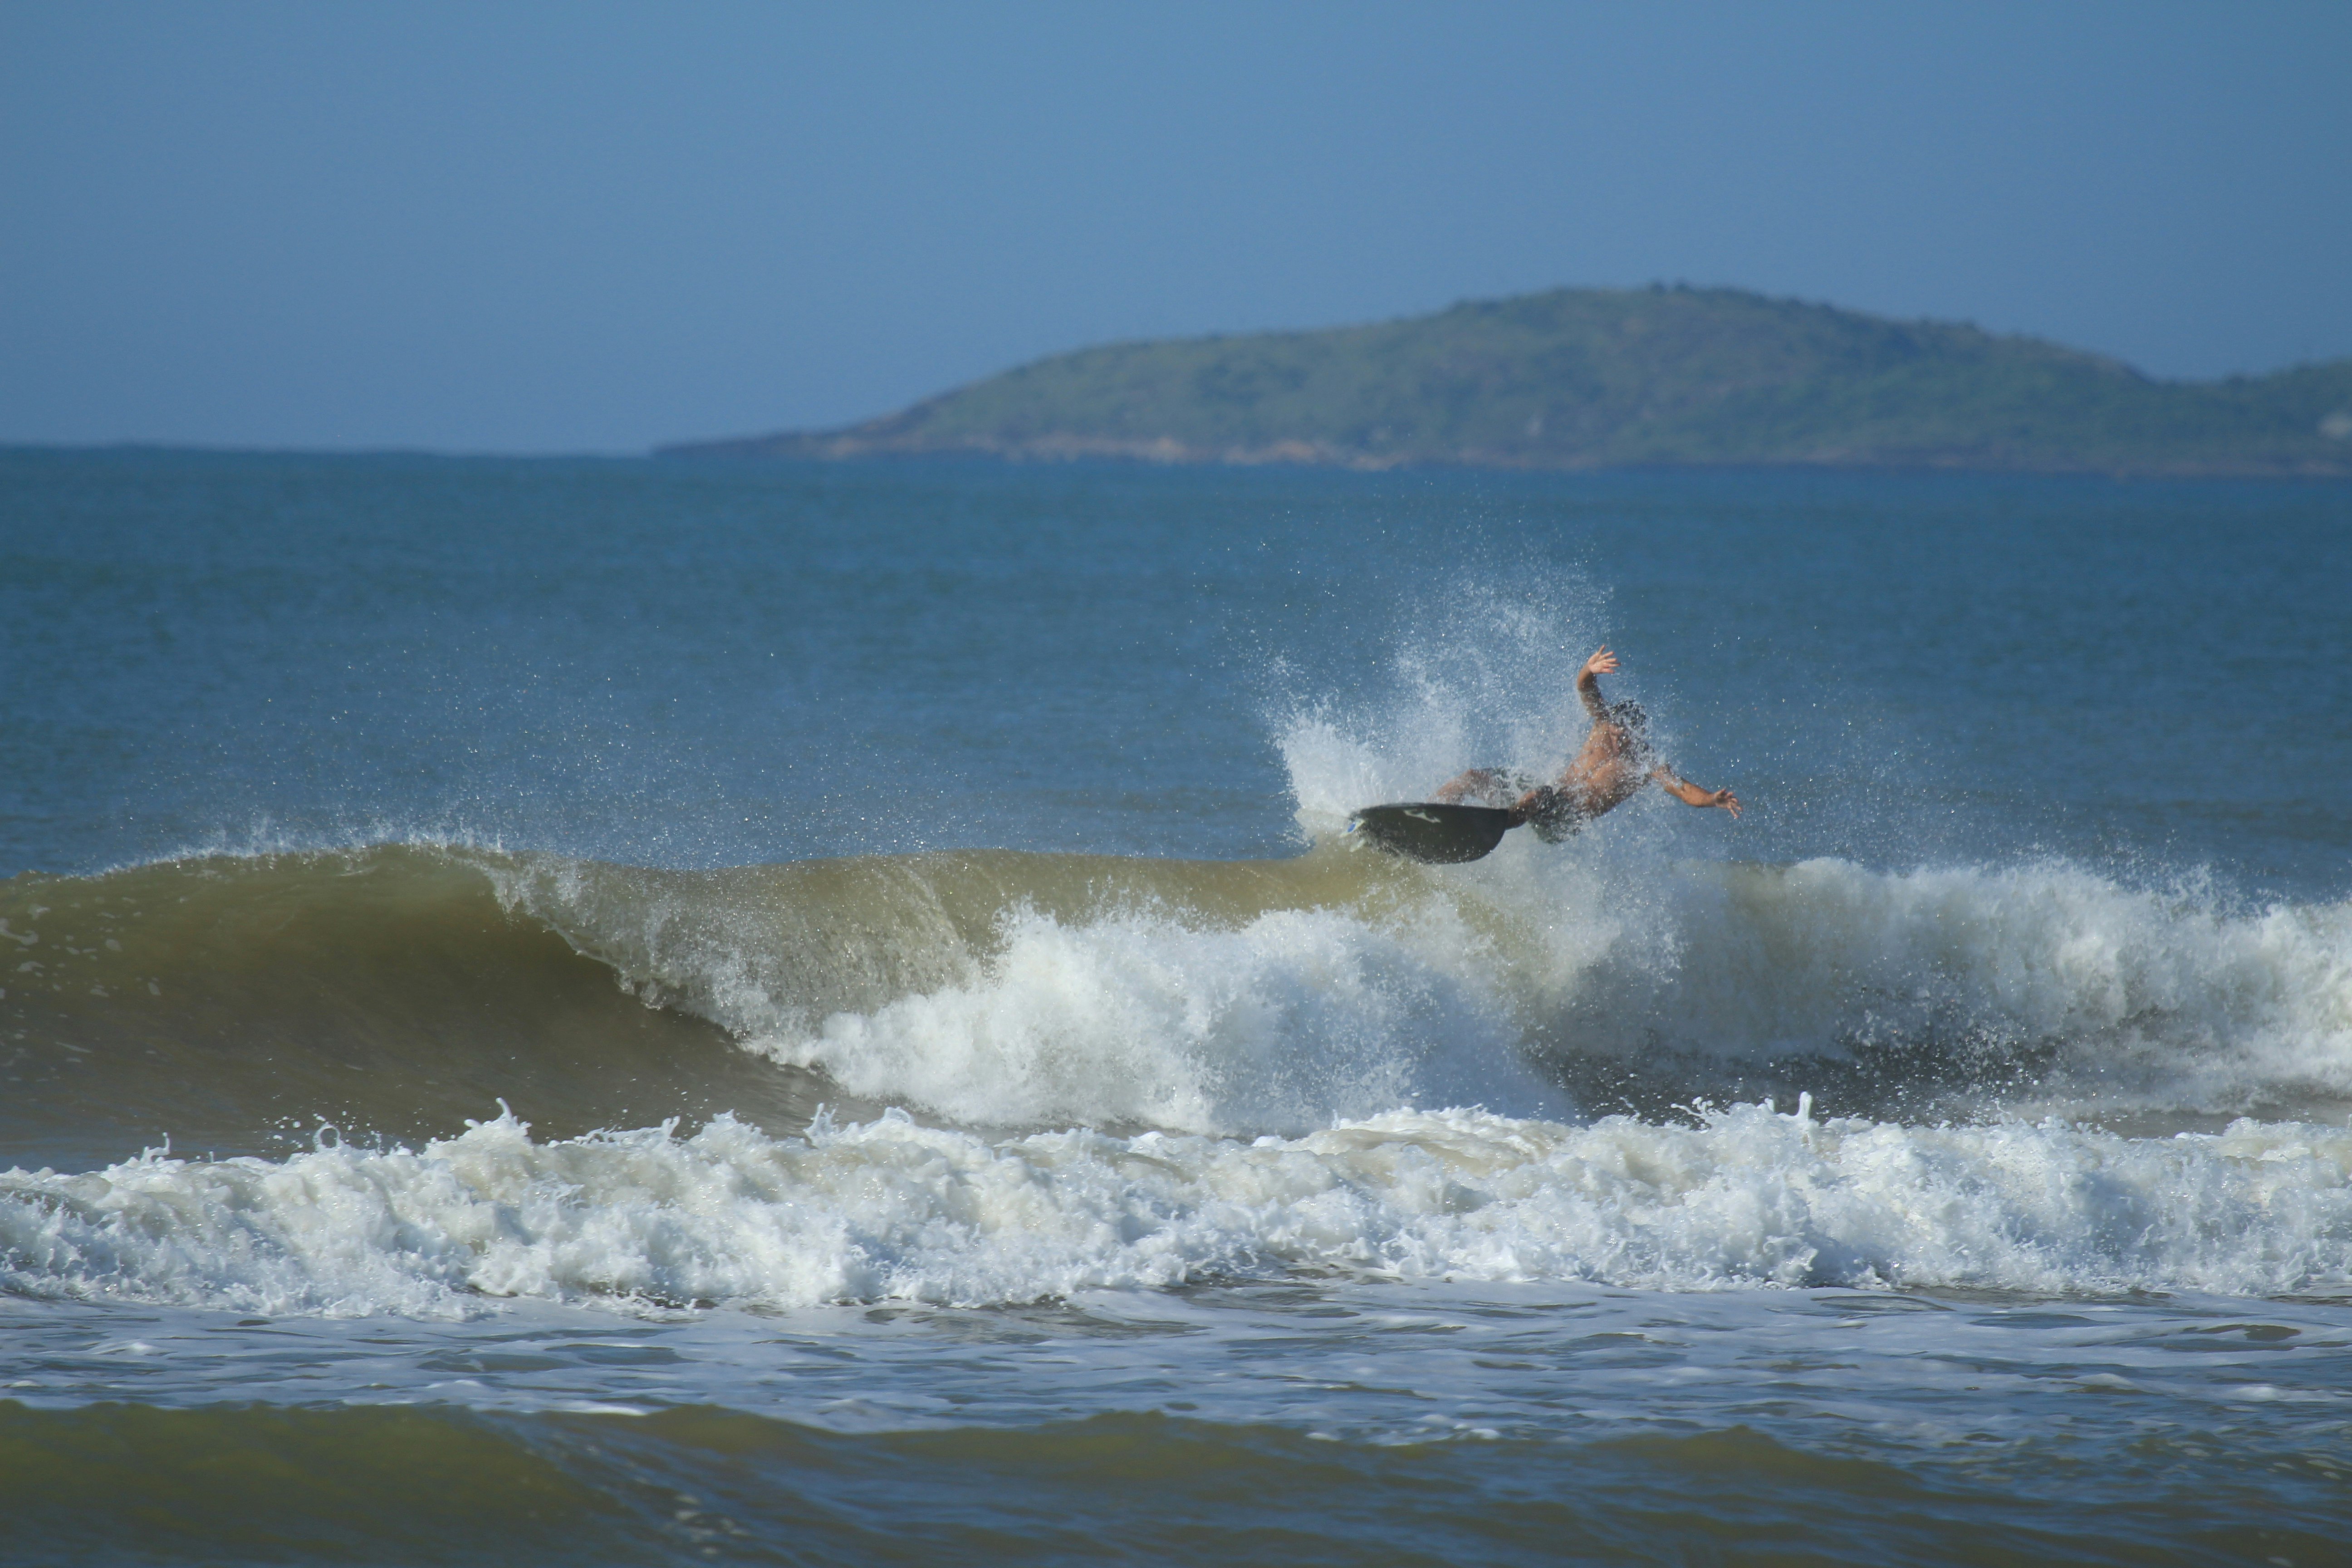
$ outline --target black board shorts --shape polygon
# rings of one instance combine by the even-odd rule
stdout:
[[[1542,783],[1528,774],[1496,769],[1482,770],[1496,780],[1500,789],[1489,793],[1493,804],[1510,807],[1532,790],[1540,798],[1526,822],[1540,840],[1549,843],[1559,843],[1576,835],[1593,818],[1580,800],[1555,785]]]
[[[1577,834],[1592,818],[1582,804],[1554,785],[1536,786],[1539,799],[1528,818],[1528,825],[1540,840],[1549,843],[1562,842]]]

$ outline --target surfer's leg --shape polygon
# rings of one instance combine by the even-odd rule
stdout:
[[[1432,798],[1441,804],[1460,804],[1466,797],[1475,798],[1478,803],[1498,805],[1504,805],[1505,786],[1500,775],[1493,770],[1471,769],[1439,787]]]

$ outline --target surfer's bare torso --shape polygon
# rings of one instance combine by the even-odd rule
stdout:
[[[1586,661],[1575,680],[1578,696],[1594,722],[1585,742],[1555,781],[1514,793],[1511,782],[1494,770],[1472,769],[1440,787],[1433,799],[1449,805],[1473,799],[1508,809],[1514,826],[1532,822],[1545,837],[1562,837],[1622,804],[1652,780],[1691,806],[1722,808],[1737,818],[1741,805],[1730,789],[1708,790],[1685,781],[1654,755],[1644,735],[1645,721],[1633,703],[1608,704],[1601,694],[1597,678],[1618,669],[1618,658],[1604,646]]]

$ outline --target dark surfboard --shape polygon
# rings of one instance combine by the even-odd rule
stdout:
[[[1352,814],[1348,831],[1393,853],[1423,862],[1459,863],[1477,860],[1497,847],[1510,825],[1508,811],[1495,807],[1427,803],[1400,803],[1366,807]]]

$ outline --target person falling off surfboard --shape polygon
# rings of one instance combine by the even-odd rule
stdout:
[[[1441,787],[1433,798],[1444,805],[1471,800],[1507,810],[1509,827],[1530,824],[1546,841],[1559,841],[1625,801],[1651,779],[1692,807],[1719,807],[1738,818],[1742,805],[1730,789],[1707,790],[1685,780],[1655,756],[1646,739],[1646,716],[1637,704],[1622,700],[1610,704],[1601,695],[1597,677],[1614,673],[1620,666],[1616,656],[1604,646],[1585,661],[1575,680],[1577,694],[1594,723],[1581,748],[1553,784],[1527,788],[1511,798],[1520,783],[1490,769],[1471,769]]]

